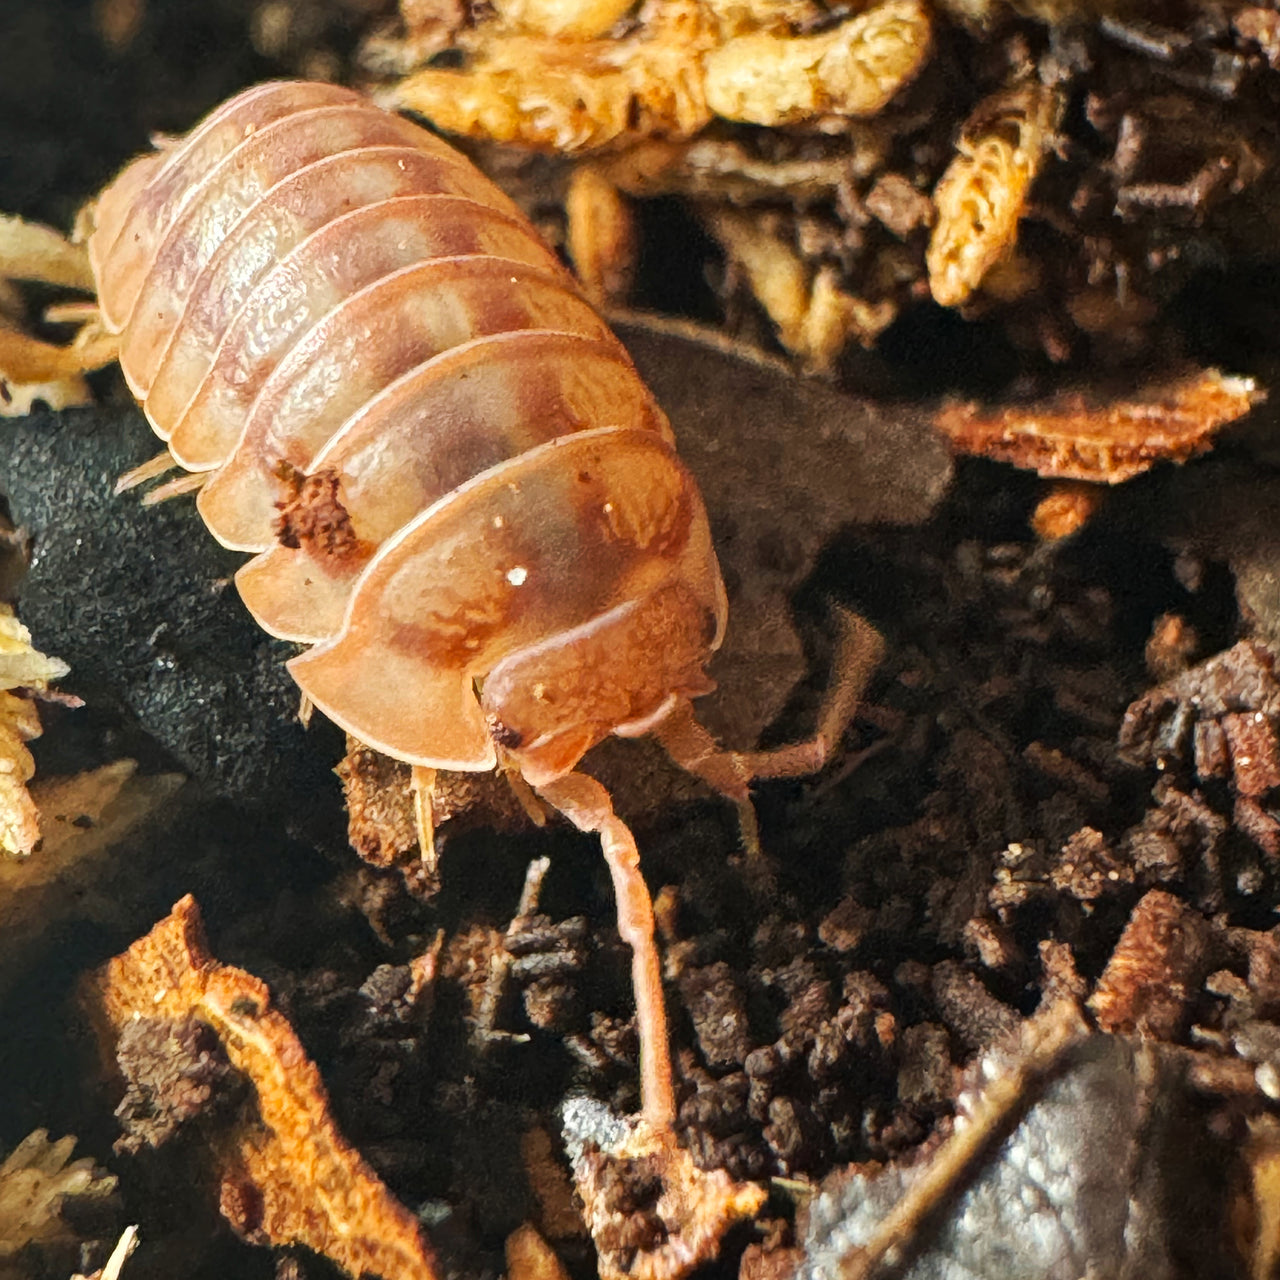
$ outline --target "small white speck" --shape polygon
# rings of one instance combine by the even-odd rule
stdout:
[[[405,161],[402,159],[397,162],[399,170],[404,171],[406,168]]]
[[[492,527],[496,529],[500,529],[504,527],[505,523],[504,518],[500,515],[494,515],[492,522]]]
[[[1264,1062],[1255,1069],[1255,1081],[1262,1092],[1267,1096],[1274,1100],[1280,1099],[1280,1075],[1272,1062]]]
[[[603,512],[610,515],[614,510],[614,505],[610,502],[605,502],[603,505]]]
[[[1236,764],[1240,766],[1248,766],[1252,764],[1252,758],[1248,756],[1237,757]]]
[[[528,576],[528,569],[522,566],[517,566],[508,571],[506,577],[509,583],[514,586],[519,586],[524,584]]]

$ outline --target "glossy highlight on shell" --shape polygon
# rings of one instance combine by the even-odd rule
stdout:
[[[639,732],[673,702],[710,688],[701,668],[724,633],[724,595],[700,496],[674,450],[670,427],[619,344],[515,205],[464,158],[429,132],[336,85],[273,82],[240,93],[182,138],[131,163],[99,199],[89,249],[105,323],[120,334],[122,370],[151,423],[181,467],[209,475],[197,498],[200,516],[223,545],[255,554],[236,577],[245,604],[268,632],[315,646],[289,663],[298,684],[321,710],[367,744],[415,765],[472,769],[492,768],[500,745],[535,785],[568,772],[585,750],[612,731]]]

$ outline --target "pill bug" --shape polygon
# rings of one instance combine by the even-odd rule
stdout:
[[[317,708],[362,741],[410,764],[471,770],[495,767],[498,743],[534,785],[564,773],[607,732],[641,725],[671,698],[705,691],[701,666],[724,632],[724,599],[701,500],[674,452],[669,426],[618,343],[510,200],[436,136],[339,86],[280,82],[254,87],[226,103],[182,140],[132,163],[98,201],[89,248],[104,321],[120,335],[120,367],[154,428],[183,469],[209,474],[196,502],[205,524],[226,547],[257,553],[236,576],[244,604],[269,633],[315,646],[288,666]]]
[[[434,769],[505,769],[602,842],[614,879],[621,935],[632,945],[646,1114],[668,1126],[674,1111],[652,911],[633,840],[600,785],[574,766],[603,737],[654,731],[678,760],[745,805],[750,759],[720,751],[693,718],[689,700],[713,688],[703,669],[726,631],[726,597],[697,486],[676,455],[670,427],[624,350],[514,204],[459,154],[426,130],[339,86],[272,81],[233,97],[187,134],[132,162],[96,202],[88,247],[103,325],[118,336],[122,372],[174,462],[200,480],[196,506],[212,534],[228,548],[254,553],[235,579],[246,606],[267,632],[312,646],[287,665],[310,702],[361,741],[412,766],[428,783]],[[811,768],[822,757],[801,749],[774,772]]]

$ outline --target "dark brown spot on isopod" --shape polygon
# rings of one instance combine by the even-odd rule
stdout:
[[[309,476],[283,459],[274,471],[286,494],[276,505],[281,514],[276,521],[276,536],[282,546],[292,549],[305,549],[318,558],[341,559],[362,555],[365,549],[339,496],[340,478],[334,470],[325,469]]]

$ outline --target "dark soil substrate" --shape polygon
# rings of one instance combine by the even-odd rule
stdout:
[[[1243,834],[1189,836],[1168,794],[1153,802],[1154,769],[1120,761],[1116,746],[1126,708],[1153,684],[1143,653],[1158,618],[1176,612],[1196,631],[1196,660],[1232,644],[1240,626],[1230,572],[1210,559],[1194,584],[1160,534],[1179,482],[1164,472],[1129,486],[1080,537],[1058,547],[1037,544],[1027,530],[1039,485],[1007,468],[969,462],[927,526],[899,531],[851,531],[831,544],[795,603],[819,667],[769,736],[780,741],[802,733],[822,679],[824,607],[833,598],[872,619],[889,641],[870,699],[893,714],[858,721],[832,769],[810,782],[760,787],[757,806],[776,884],[766,893],[738,858],[734,814],[709,799],[656,811],[639,832],[647,881],[663,898],[683,1137],[700,1163],[749,1179],[820,1177],[841,1164],[894,1158],[923,1141],[954,1103],[954,1070],[1037,1007],[1043,979],[1041,942],[1068,943],[1085,980],[1101,974],[1133,906],[1151,883],[1173,884],[1192,905],[1247,928],[1269,929],[1280,889],[1273,860]],[[193,549],[204,535],[189,507],[122,515],[106,534],[74,477],[152,451],[142,415],[117,408],[65,419],[81,441],[74,456],[39,438],[61,424],[38,414],[15,436],[49,467],[27,501],[65,500],[68,551],[41,569],[39,647],[74,659],[69,688],[87,700],[85,711],[48,708],[37,754],[41,774],[69,773],[128,753],[154,771],[199,758],[198,778],[167,825],[121,854],[118,918],[85,926],[72,912],[25,957],[0,1011],[0,1151],[39,1126],[69,1133],[121,1178],[122,1221],[139,1222],[148,1245],[127,1276],[274,1276],[278,1260],[231,1238],[202,1179],[196,1136],[133,1156],[112,1156],[119,1086],[108,1083],[72,999],[79,978],[145,931],[185,891],[201,901],[214,954],[265,979],[324,1074],[341,1128],[407,1205],[420,1210],[452,1274],[480,1277],[502,1270],[502,1241],[536,1207],[516,1136],[539,1124],[554,1134],[565,1094],[583,1089],[627,1112],[637,1104],[626,955],[613,929],[609,880],[594,843],[557,830],[499,837],[482,828],[446,837],[438,896],[424,904],[407,895],[397,874],[361,867],[346,847],[330,738],[272,739],[291,707],[274,648],[221,612],[217,659],[189,657],[177,617],[170,669],[223,691],[230,747],[201,755],[192,748],[194,703],[131,697],[109,629],[62,639],[58,614],[130,563],[160,592],[220,577],[232,560]],[[179,129],[239,85],[278,71],[251,52],[245,34],[249,3],[152,0],[143,36],[118,60],[102,54],[82,3],[14,3],[0,17],[7,67],[0,94],[1,209],[63,225],[154,127]],[[477,1036],[467,1002],[468,947],[480,958],[513,915],[529,861],[552,858],[536,917],[508,944],[516,963],[490,1037]],[[405,1026],[403,966],[444,928],[447,961],[425,1035]],[[1175,846],[1179,865],[1086,885],[1087,875],[1156,846]],[[98,603],[108,623],[147,607],[109,590]],[[594,1270],[589,1244],[557,1242],[576,1275]],[[856,772],[841,761],[888,736],[887,744]],[[747,1234],[730,1242],[722,1273],[734,1274]],[[126,403],[113,373],[99,379],[107,403]],[[1230,798],[1207,789],[1207,810],[1230,814]],[[917,339],[950,332],[926,312]],[[296,1265],[313,1278],[329,1270],[310,1255]],[[1222,281],[1196,286],[1216,306]],[[900,330],[893,352],[921,350]],[[177,539],[151,557],[145,538]],[[1230,448],[1200,470],[1232,466]]]

